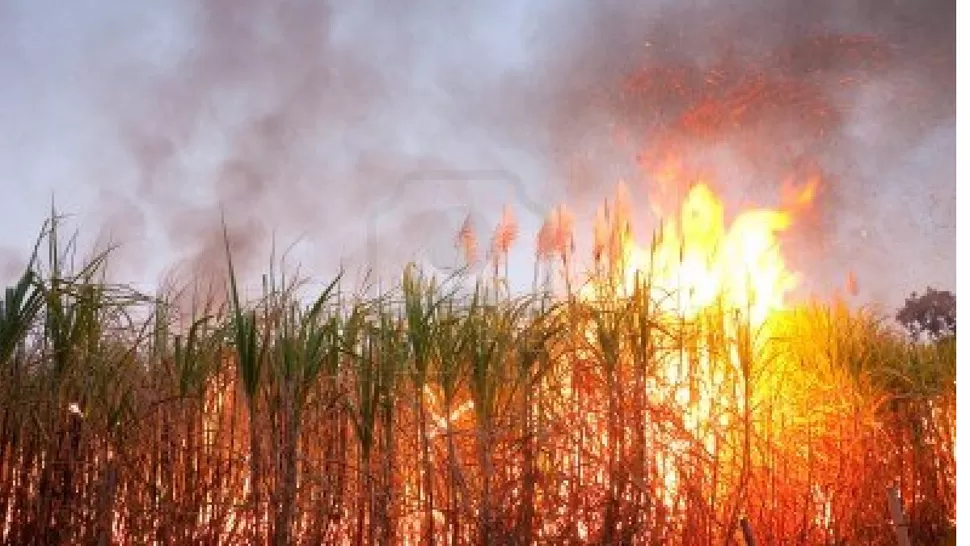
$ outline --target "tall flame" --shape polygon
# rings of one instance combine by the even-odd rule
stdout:
[[[771,312],[784,307],[786,297],[798,284],[799,276],[788,269],[779,245],[778,234],[792,226],[793,212],[771,209],[755,209],[744,211],[727,226],[723,203],[708,185],[698,182],[690,188],[677,214],[663,222],[660,231],[648,248],[641,247],[630,234],[626,203],[616,209],[609,219],[603,219],[604,213],[598,214],[596,244],[597,259],[604,248],[616,255],[610,257],[610,274],[622,283],[621,289],[630,294],[637,282],[648,283],[658,304],[671,314],[691,318],[704,309],[719,304],[724,308],[742,310],[753,324],[762,324]],[[813,182],[795,191],[793,204],[800,207],[808,206],[814,196],[815,186]],[[601,287],[593,283],[583,295],[590,296]],[[612,237],[613,246],[605,239],[611,231]],[[626,191],[618,193],[625,202]]]
[[[786,185],[782,195],[783,209],[747,209],[727,224],[724,203],[705,182],[689,186],[677,212],[666,219],[648,247],[641,247],[633,237],[628,193],[621,184],[613,206],[604,205],[596,217],[593,257],[595,266],[593,279],[580,290],[580,299],[609,301],[647,289],[652,306],[669,317],[691,321],[710,309],[722,325],[698,319],[698,326],[725,334],[731,371],[711,356],[705,335],[698,335],[691,347],[655,354],[659,361],[658,375],[646,385],[648,398],[659,406],[673,403],[691,440],[666,438],[655,456],[665,483],[660,500],[669,507],[675,491],[680,490],[682,477],[673,470],[675,461],[687,456],[698,442],[710,456],[727,458],[731,449],[718,439],[733,426],[750,431],[719,407],[747,408],[754,393],[750,377],[743,373],[745,355],[766,338],[753,333],[763,325],[773,328],[772,313],[785,308],[787,295],[797,286],[800,277],[786,266],[778,235],[791,227],[797,214],[810,208],[819,182],[815,178],[802,186]],[[675,193],[662,179],[657,201],[650,202],[655,212],[662,212]],[[673,168],[664,172],[674,184],[681,182],[679,169]],[[596,333],[586,332],[592,341]],[[589,423],[595,431],[599,423]]]

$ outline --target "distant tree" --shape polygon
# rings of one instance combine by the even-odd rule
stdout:
[[[956,298],[954,293],[944,290],[937,290],[927,286],[926,292],[919,296],[915,291],[906,300],[905,305],[896,313],[896,320],[906,328],[915,340],[925,336],[932,340],[936,340],[956,333]]]

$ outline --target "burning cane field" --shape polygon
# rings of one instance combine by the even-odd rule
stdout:
[[[761,1],[358,2],[222,0],[81,1],[10,0],[0,3],[0,82],[0,169],[6,214],[0,215],[0,545],[507,545],[956,545],[956,5],[941,0]]]

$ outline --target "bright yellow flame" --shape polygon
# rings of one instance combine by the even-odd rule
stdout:
[[[817,190],[817,179],[800,188],[788,185],[781,199],[788,211],[764,208],[745,210],[728,224],[723,203],[709,186],[700,182],[689,188],[676,214],[667,218],[649,246],[643,248],[633,239],[626,192],[621,186],[614,204],[599,211],[594,255],[599,262],[593,280],[581,289],[580,297],[587,300],[608,300],[628,296],[636,290],[649,290],[650,301],[662,314],[691,321],[698,319],[698,326],[722,331],[730,348],[726,358],[736,372],[729,371],[719,359],[708,354],[705,335],[694,334],[692,349],[659,354],[662,372],[648,386],[648,395],[656,404],[675,404],[684,427],[710,455],[728,457],[732,444],[719,440],[725,430],[743,430],[739,423],[732,422],[724,408],[748,407],[739,380],[730,378],[741,374],[743,354],[758,345],[759,335],[751,335],[768,321],[774,312],[785,308],[786,298],[797,285],[800,277],[787,268],[780,246],[778,235],[791,227],[795,215],[809,208]],[[674,471],[677,459],[688,456],[691,442],[680,439],[663,439],[657,455],[664,479],[663,503],[670,502],[681,481]],[[701,319],[707,310],[724,321],[722,328]],[[671,195],[659,195],[653,212],[660,212]],[[679,172],[675,169],[663,174],[674,177]]]
[[[665,221],[651,248],[642,248],[630,237],[623,237],[622,256],[616,262],[621,269],[626,292],[630,294],[637,279],[649,283],[657,301],[668,313],[690,319],[703,310],[719,303],[726,309],[738,309],[745,312],[752,325],[761,324],[772,311],[783,308],[786,295],[798,285],[798,276],[787,269],[776,235],[787,229],[792,223],[791,214],[779,210],[761,209],[744,211],[726,229],[723,204],[706,184],[696,184],[690,190],[682,204],[679,216]],[[815,189],[808,189],[801,197],[808,200]],[[595,287],[588,287],[584,296],[590,296]]]

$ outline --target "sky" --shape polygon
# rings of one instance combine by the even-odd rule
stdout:
[[[9,282],[21,269],[53,201],[86,243],[111,241],[120,245],[112,256],[112,275],[148,288],[165,278],[219,275],[223,266],[221,221],[225,218],[236,261],[251,274],[266,269],[273,245],[304,273],[324,281],[343,265],[359,273],[368,265],[388,275],[415,256],[435,264],[454,259],[453,235],[465,217],[471,216],[484,242],[506,203],[514,207],[522,235],[509,260],[517,284],[531,283],[535,233],[550,208],[563,202],[577,214],[579,249],[589,244],[594,210],[623,178],[634,199],[637,233],[647,240],[653,227],[648,200],[658,183],[644,167],[643,156],[675,143],[679,154],[713,172],[714,184],[730,206],[775,204],[784,178],[810,164],[825,180],[812,220],[795,228],[784,250],[803,277],[803,294],[828,294],[852,271],[859,280],[859,301],[899,305],[908,293],[927,286],[956,289],[955,5],[953,1],[885,0],[795,2],[762,0],[490,2],[352,2],[224,0],[75,0],[3,0],[0,5],[0,188],[6,205],[0,219],[0,282]],[[779,93],[774,104],[739,114],[741,124],[702,131],[682,120],[705,100],[728,101],[737,82],[762,82]],[[805,113],[814,104],[830,113],[824,124]],[[686,74],[685,87],[674,90],[673,80]],[[726,81],[710,83],[715,71]]]

